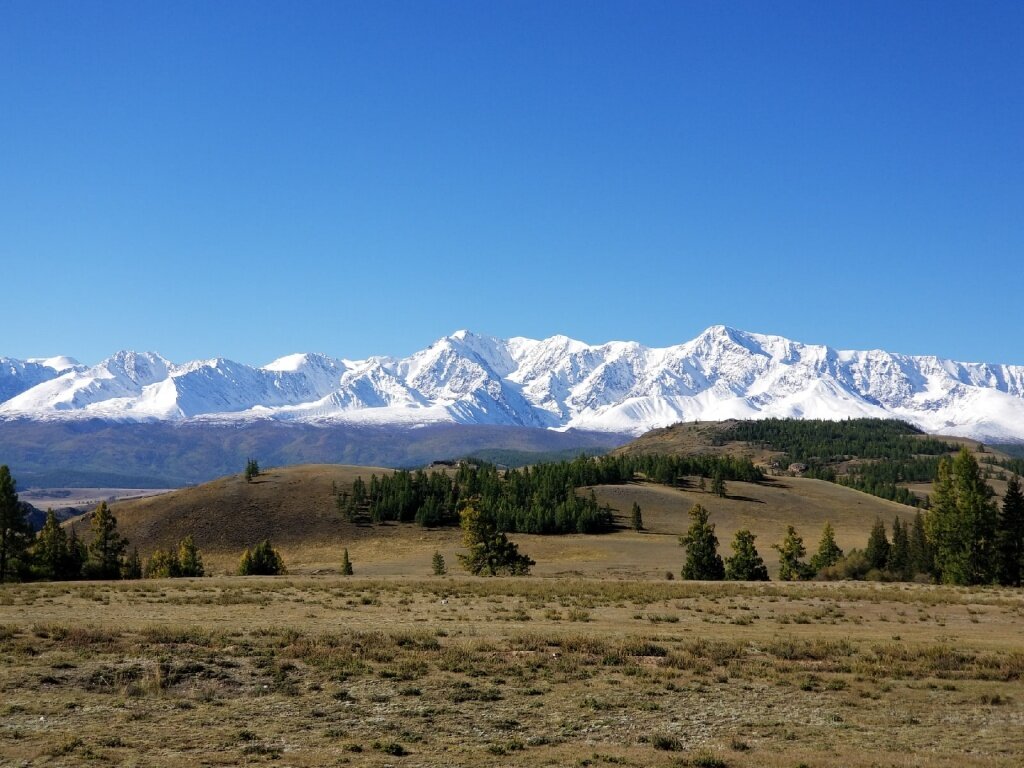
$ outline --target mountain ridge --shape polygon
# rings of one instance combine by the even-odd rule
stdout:
[[[927,431],[991,441],[1024,442],[1024,366],[958,362],[933,356],[912,356],[878,350],[851,351],[713,325],[692,340],[660,349],[625,340],[591,345],[563,336],[501,339],[460,330],[405,358],[383,356],[352,360],[311,353],[287,355],[258,368],[220,358],[176,364],[153,352],[121,351],[92,367],[62,357],[38,362],[0,359],[0,419],[98,419],[117,421],[201,421],[242,422],[267,419],[315,424],[416,425],[438,423],[474,424],[638,434],[681,421],[776,417],[843,419],[849,417],[901,418]]]

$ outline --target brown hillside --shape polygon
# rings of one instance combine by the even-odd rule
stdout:
[[[642,533],[628,532],[616,533],[608,538],[622,538],[613,548],[622,559],[615,568],[627,568],[630,561],[643,567],[637,572],[650,576],[671,569],[677,572],[684,556],[677,539],[689,526],[688,510],[697,502],[709,510],[711,522],[715,524],[722,557],[731,555],[730,544],[736,531],[747,528],[757,536],[756,544],[773,577],[777,573],[778,557],[771,544],[781,542],[788,525],[793,525],[802,537],[809,556],[815,551],[825,522],[831,522],[835,530],[837,543],[845,550],[864,547],[872,524],[879,516],[889,527],[896,516],[908,522],[916,512],[911,508],[828,482],[801,478],[772,478],[758,484],[727,482],[727,498],[721,498],[709,493],[645,483],[597,487],[595,491],[599,503],[611,505],[626,523],[634,500],[640,505],[645,529]]]
[[[411,524],[357,525],[346,521],[334,507],[333,488],[348,489],[356,476],[386,473],[386,469],[328,465],[309,465],[269,470],[248,484],[240,474],[153,498],[120,502],[112,506],[122,532],[145,559],[156,548],[172,548],[187,535],[193,535],[210,573],[233,572],[243,550],[268,537],[278,548],[291,572],[337,571],[343,548],[348,548],[358,576],[428,575],[433,552],[441,551],[451,570],[456,570],[461,535],[457,528],[430,530]],[[871,524],[880,516],[888,525],[897,514],[909,520],[911,509],[830,483],[798,478],[777,478],[758,484],[728,482],[726,499],[692,489],[679,490],[643,482],[594,488],[598,501],[614,508],[622,528],[607,535],[535,536],[517,535],[512,538],[538,563],[533,572],[541,576],[578,575],[619,578],[662,577],[669,570],[678,575],[685,554],[677,542],[689,525],[688,509],[697,502],[708,508],[718,533],[721,553],[726,557],[735,530],[747,527],[758,536],[757,547],[774,575],[778,557],[770,545],[781,540],[787,525],[794,525],[813,553],[825,521],[833,523],[840,547],[864,547]],[[645,530],[638,533],[626,528],[633,501],[642,507]],[[87,536],[88,520],[80,518],[72,523],[80,535]]]
[[[397,557],[418,538],[433,539],[432,532],[416,528],[414,536],[402,530],[407,526],[362,526],[346,522],[335,506],[332,488],[347,489],[358,475],[368,483],[371,475],[390,473],[389,469],[335,465],[304,465],[267,470],[248,484],[241,474],[224,477],[209,483],[150,498],[114,503],[112,507],[119,529],[145,560],[156,548],[172,548],[186,536],[192,534],[208,567],[216,571],[233,571],[242,552],[267,537],[280,550],[287,565],[336,568],[343,548],[348,547],[354,559],[357,552],[365,560],[379,550]],[[71,522],[80,536],[88,539],[88,515]]]
[[[747,457],[757,464],[768,464],[770,458],[781,454],[752,446],[746,441],[725,441],[718,444],[721,434],[734,424],[735,420],[718,422],[714,421],[679,423],[667,427],[649,431],[627,444],[612,451],[612,455],[643,455],[647,454],[692,455],[731,455]]]

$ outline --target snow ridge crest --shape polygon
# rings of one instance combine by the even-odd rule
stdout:
[[[911,356],[881,351],[846,351],[713,325],[691,340],[672,347],[652,348],[628,340],[591,345],[566,337],[497,339],[462,329],[403,359],[375,357],[357,362],[308,353],[288,355],[256,369],[224,358],[175,364],[152,352],[121,351],[91,368],[66,357],[25,360],[0,358],[0,419],[106,418],[120,420],[229,420],[276,419],[319,423],[414,424],[445,422],[591,430],[635,434],[680,421],[775,417],[842,419],[860,417],[902,418],[929,432],[966,436],[987,441],[1024,441],[1024,366],[956,362],[931,356]]]

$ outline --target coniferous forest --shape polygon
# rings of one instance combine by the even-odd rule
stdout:
[[[683,486],[691,475],[725,480],[756,482],[764,478],[761,472],[746,458],[707,456],[642,456],[580,457],[572,461],[541,464],[520,469],[500,470],[493,465],[468,461],[460,463],[456,472],[399,470],[389,475],[371,475],[368,484],[358,477],[351,490],[341,490],[336,497],[337,506],[349,520],[372,522],[415,522],[427,527],[458,525],[460,505],[470,499],[502,532],[543,534],[596,533],[610,530],[613,526],[612,509],[599,506],[592,494],[578,494],[577,489],[595,485],[622,484],[638,476],[659,484]]]

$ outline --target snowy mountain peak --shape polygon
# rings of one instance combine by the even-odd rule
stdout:
[[[843,351],[713,324],[690,341],[666,348],[649,348],[632,341],[616,341],[594,346],[560,335],[541,340],[518,337],[505,340],[459,330],[404,359],[380,357],[352,361],[309,353],[286,355],[258,369],[223,358],[175,365],[154,352],[121,351],[94,367],[80,366],[69,357],[23,361],[0,358],[0,418],[224,419],[271,418],[285,420],[395,424],[446,422],[517,425],[560,429],[575,428],[634,434],[682,420],[768,417],[835,418],[862,416],[903,418],[930,432],[961,435],[992,441],[1024,441],[1024,367],[950,361],[931,356],[915,357],[880,351]]]
[[[81,367],[79,362],[74,358],[66,356],[57,356],[46,358],[31,358],[24,362],[37,364],[52,369],[56,372],[61,373],[72,368]]]

